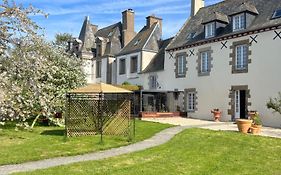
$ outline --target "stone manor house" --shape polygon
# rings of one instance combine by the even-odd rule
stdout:
[[[120,84],[127,82],[144,87],[139,93],[140,97],[139,111],[173,112],[178,111],[186,112],[189,117],[212,120],[211,110],[218,107],[222,112],[222,121],[230,121],[239,118],[246,118],[248,110],[257,110],[260,114],[264,125],[277,127],[281,127],[281,116],[266,108],[266,104],[270,97],[276,97],[281,90],[281,49],[281,0],[225,0],[209,6],[204,6],[204,0],[192,0],[185,3],[191,3],[191,14],[177,34],[169,39],[162,39],[162,19],[153,15],[146,17],[146,25],[137,33],[134,28],[134,20],[135,14],[132,9],[125,10],[122,14],[122,21],[100,29],[95,25],[91,24],[88,16],[84,22],[79,37],[69,42],[69,51],[87,61],[85,68],[89,83],[97,83],[102,82],[112,84]]]

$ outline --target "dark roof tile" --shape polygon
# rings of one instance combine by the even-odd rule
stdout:
[[[210,14],[216,12],[230,16],[241,11],[249,11],[252,13],[259,13],[248,27],[247,29],[236,32],[237,34],[260,29],[273,26],[281,25],[281,18],[272,19],[272,16],[276,9],[281,8],[281,0],[224,0],[222,2],[202,8],[198,11],[196,15],[190,18],[185,24],[172,42],[168,47],[167,50],[171,50],[176,48],[188,46],[199,42],[207,40],[204,36],[204,25],[202,25],[202,21]],[[215,38],[227,36],[232,34],[232,25],[228,24],[222,31],[219,32]],[[192,32],[197,34],[192,38],[188,37]]]

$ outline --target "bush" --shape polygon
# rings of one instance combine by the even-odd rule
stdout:
[[[279,112],[277,113],[281,114],[281,92],[279,92],[279,96],[275,98],[270,98],[269,102],[267,104],[267,108],[269,109],[273,109],[274,111],[275,112]]]

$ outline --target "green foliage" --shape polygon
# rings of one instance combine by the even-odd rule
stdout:
[[[64,49],[66,49],[68,45],[68,42],[71,41],[72,37],[72,35],[68,33],[59,33],[55,35],[55,44],[63,48]]]
[[[256,125],[262,125],[262,122],[259,114],[257,113],[256,113],[253,118],[253,123]]]
[[[132,84],[126,81],[121,84],[125,86],[127,85],[131,85]]]
[[[167,143],[157,147],[138,152],[97,161],[82,162],[68,165],[55,167],[26,173],[17,173],[20,174],[32,174],[36,175],[41,174],[47,175],[60,174],[73,174],[86,175],[90,174],[101,175],[107,174],[122,175],[198,175],[274,175],[280,174],[281,170],[281,154],[280,150],[281,140],[277,139],[257,136],[243,135],[234,132],[218,131],[213,131],[201,129],[188,129],[183,132],[175,136],[172,140]]]
[[[272,109],[276,112],[279,112],[277,113],[281,114],[281,92],[279,92],[279,96],[276,98],[270,98],[269,102],[267,104],[267,108]]]

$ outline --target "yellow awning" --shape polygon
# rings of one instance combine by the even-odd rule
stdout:
[[[128,93],[133,93],[133,92],[122,88],[107,84],[101,83],[97,83],[99,84],[88,84],[87,86],[83,87],[70,91],[70,93],[81,93],[85,94],[89,93],[100,93],[109,94]]]

